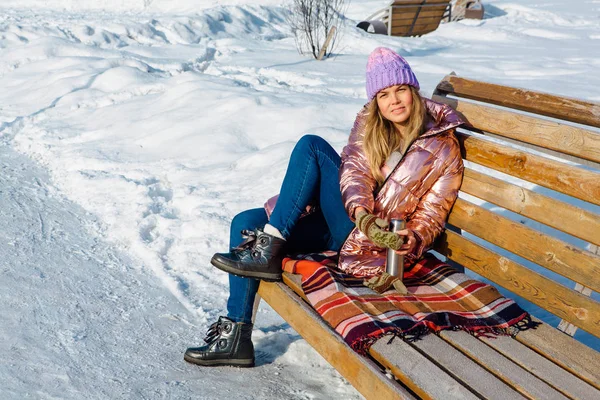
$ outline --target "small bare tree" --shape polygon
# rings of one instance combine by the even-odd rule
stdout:
[[[340,32],[339,28],[342,21],[345,10],[345,0],[292,0],[290,13],[287,19],[295,39],[296,45],[300,54],[312,54],[315,59],[318,59],[319,52],[323,46],[332,27],[336,27],[331,40],[325,52],[325,57],[329,56],[334,49]]]

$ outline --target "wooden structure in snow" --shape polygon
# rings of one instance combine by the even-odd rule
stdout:
[[[433,99],[450,105],[465,117],[467,125],[457,133],[467,165],[460,196],[450,214],[446,231],[438,240],[435,249],[449,259],[561,318],[561,331],[543,323],[537,328],[519,333],[516,337],[476,338],[462,331],[444,331],[411,343],[395,340],[390,345],[385,337],[371,346],[369,358],[358,355],[334,332],[306,302],[298,277],[284,273],[284,283],[261,283],[259,293],[290,325],[368,399],[424,398],[461,399],[569,398],[600,399],[600,354],[570,337],[578,328],[600,338],[600,303],[590,297],[590,293],[600,291],[600,214],[591,211],[600,204],[600,104],[472,80],[448,75],[437,85]],[[529,269],[530,264],[538,265],[537,270]]]
[[[397,0],[392,2],[386,7],[376,12],[370,16],[364,21],[358,24],[358,27],[372,33],[385,34],[395,36],[419,36],[433,31],[437,29],[442,19],[449,14],[449,0]]]

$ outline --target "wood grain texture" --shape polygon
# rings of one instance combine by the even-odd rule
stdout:
[[[509,337],[497,337],[495,338],[481,338],[480,340],[512,361],[565,395],[572,398],[583,400],[587,399],[600,398],[600,391],[580,379],[529,348]]]
[[[463,151],[463,157],[467,160],[560,192],[600,206],[600,174],[547,158],[488,141],[465,133],[457,132],[456,136],[460,143]]]
[[[536,399],[566,399],[568,398],[526,370],[522,368],[477,339],[465,332],[459,331],[442,331],[440,336],[445,340],[502,380],[526,397]]]
[[[455,348],[436,335],[431,334],[425,336],[421,339],[411,343],[411,345],[438,365],[442,369],[482,398],[492,400],[519,399],[524,397],[495,376]]]
[[[408,391],[388,378],[370,361],[356,353],[329,327],[325,323],[316,312],[283,283],[273,283],[261,282],[259,289],[259,295],[280,315],[347,380],[367,399],[410,399],[414,398]]]
[[[517,263],[499,255],[469,240],[454,232],[446,230],[437,241],[435,249],[452,260],[502,286],[563,319],[567,320],[582,329],[600,338],[600,303],[555,282]]]
[[[440,95],[446,93],[458,96],[542,115],[590,126],[600,128],[600,103],[571,98],[557,96],[540,92],[505,86],[447,75],[437,86],[435,92]]]
[[[459,198],[456,202],[449,216],[449,223],[487,241],[548,269],[581,284],[585,284],[594,290],[600,291],[600,256],[583,250],[502,216]]]
[[[565,320],[561,320],[558,325],[557,329],[573,337],[577,330],[577,327]],[[592,290],[589,288],[584,286],[576,282],[574,290],[587,296],[591,296]]]
[[[392,6],[396,6],[400,7],[408,5],[423,5],[426,7],[433,6],[441,4],[446,5],[448,4],[450,0],[395,0],[389,5]]]
[[[384,337],[373,344],[369,352],[377,361],[388,369],[422,399],[479,399],[475,395],[432,362],[402,340],[393,340],[392,345],[388,345],[389,338]]]
[[[542,147],[595,162],[600,162],[600,133],[577,127],[504,110],[442,96],[432,96],[435,100],[449,105],[461,114],[469,126],[482,131],[495,134]]]
[[[600,390],[600,353],[591,349],[580,342],[535,318],[533,319],[540,324],[536,329],[532,329],[520,332],[515,339],[520,342],[585,381],[589,384]]]
[[[600,215],[582,209],[561,201],[556,200],[524,188],[476,171],[470,168],[465,168],[464,179],[460,190],[479,198],[574,236],[596,245],[600,245]]]
[[[399,8],[401,9],[395,9],[391,19],[394,21],[406,20],[407,19],[412,21],[417,14],[417,9],[413,8],[412,10]],[[422,9],[419,13],[419,18],[423,18],[432,17],[441,18],[446,8],[447,7],[443,6],[436,9]]]

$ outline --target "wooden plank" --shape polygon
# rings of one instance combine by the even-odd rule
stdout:
[[[457,96],[485,102],[555,118],[600,128],[600,103],[559,96],[517,88],[510,87],[462,78],[452,75],[448,75],[437,85],[435,94],[450,93]]]
[[[399,6],[400,7],[407,5],[421,5],[423,2],[423,0],[395,0],[389,5],[393,7]]]
[[[391,3],[390,6],[395,7],[402,7],[412,5],[417,5],[427,7],[432,6],[443,5],[447,5],[449,2],[449,0],[428,0],[430,1],[424,0],[396,0]]]
[[[577,327],[565,320],[561,320],[557,328],[559,330],[567,334],[573,337],[577,330]],[[586,296],[591,296],[591,289],[580,284],[576,282],[574,290]]]
[[[334,36],[336,31],[336,27],[332,26],[329,31],[328,35],[325,42],[322,47],[318,55],[317,60],[322,60],[322,59],[325,54],[326,50]]]
[[[464,152],[463,157],[469,161],[477,163],[505,173],[597,205],[600,205],[600,174],[547,158],[488,141],[462,132],[457,132],[456,135]]]
[[[506,209],[562,231],[591,243],[600,244],[600,215],[582,209],[561,201],[556,200],[524,188],[476,171],[470,168],[465,168],[461,191],[469,194]]]
[[[325,323],[316,312],[283,283],[269,283],[262,281],[259,288],[259,295],[280,315],[347,380],[364,396],[368,399],[383,399],[414,398],[408,391],[388,378],[370,361],[356,353],[329,327]]]
[[[555,364],[522,344],[509,337],[500,337],[490,338],[481,338],[480,340],[515,363],[531,373],[566,396],[576,399],[600,399],[600,391]]]
[[[439,26],[439,21],[438,23],[429,25],[421,25],[417,26],[417,24],[413,29],[412,35],[417,36],[418,36],[432,32],[436,30]]]
[[[520,394],[478,364],[476,363],[436,335],[430,334],[410,344],[423,354],[433,361],[445,371],[482,398],[493,400],[500,400],[522,398]]]
[[[485,240],[574,281],[586,285],[592,289],[600,292],[600,256],[575,247],[567,243],[525,226],[493,212],[459,198],[456,202],[449,216],[448,222],[453,225]]]
[[[287,272],[283,272],[283,282],[295,292],[299,296],[306,302],[309,304],[311,304],[303,291],[301,284],[301,275],[297,274],[292,274]]]
[[[438,26],[441,20],[441,15],[437,17],[433,17],[421,18],[421,16],[416,20],[414,25],[415,27],[420,26],[418,27],[433,25],[434,25]]]
[[[520,332],[515,338],[520,342],[583,380],[598,389],[600,389],[600,353],[591,349],[585,345],[545,323],[535,318],[533,319],[540,324],[536,329],[532,329]]]
[[[463,115],[469,125],[473,128],[535,145],[595,162],[600,162],[600,133],[595,132],[585,129],[535,117],[472,103],[443,96],[433,96],[434,100],[447,104]]]
[[[393,26],[403,26],[408,25],[410,26],[417,15],[417,11],[415,10],[416,11],[405,12],[403,9],[400,13],[400,11],[395,12],[392,16],[392,22]]]
[[[573,337],[576,332],[577,327],[565,320],[561,320],[557,328],[559,330]],[[587,296],[591,296],[591,289],[576,282],[574,290],[583,294]],[[591,245],[589,250],[595,254],[600,255],[600,247],[596,244]]]
[[[399,9],[394,12],[392,18],[393,22],[405,20],[407,19],[412,21],[417,14],[416,9],[410,11],[403,9]],[[419,18],[435,17],[436,18],[441,19],[442,16],[445,10],[445,6],[438,9],[424,9],[419,12]]]
[[[388,369],[422,399],[479,399],[475,395],[408,344],[400,340],[393,340],[393,346],[387,345],[389,338],[384,337],[375,342],[371,347],[369,354]]]
[[[564,399],[568,398],[527,371],[500,354],[474,337],[465,332],[459,331],[442,331],[440,336],[449,343],[460,350],[465,354],[512,387],[526,397],[537,399],[541,398]]]
[[[503,399],[520,397],[517,393],[508,386],[497,379],[491,374],[435,335],[427,335],[422,339],[410,344],[422,354],[424,354],[437,365],[431,365],[426,361],[414,355],[414,351],[407,350],[411,354],[415,365],[425,365],[425,371],[418,371],[409,368],[400,361],[405,357],[405,353],[398,354],[398,347],[405,348],[406,344],[398,339],[393,341],[393,346],[386,346],[390,338],[384,337],[378,341],[377,347],[373,348],[370,353],[372,357],[389,370],[408,387],[420,396],[426,398],[432,396],[436,393],[437,388],[430,388],[431,384],[436,382],[431,380],[420,382],[418,377],[414,377],[415,373],[425,376],[430,376],[432,370],[442,368],[445,372],[441,375],[447,379],[446,374],[450,374],[455,379],[466,385],[481,396],[490,399]],[[301,287],[301,275],[295,275],[284,272],[284,282],[297,294],[305,297]],[[455,385],[450,380],[450,385]],[[413,379],[418,379],[416,383]],[[419,386],[423,384],[423,389]]]
[[[414,27],[412,31],[408,31],[410,27],[394,28],[392,30],[392,36],[416,36],[426,34],[436,30],[439,25],[438,23],[437,25],[433,25]]]
[[[527,300],[568,321],[597,337],[600,337],[600,303],[555,282],[525,267],[475,243],[447,229],[436,243],[436,250],[462,265],[504,287]]]

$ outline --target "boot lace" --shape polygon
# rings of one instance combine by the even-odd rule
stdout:
[[[204,339],[205,343],[210,344],[217,340],[221,335],[224,330],[225,324],[225,320],[224,322],[223,317],[219,317],[218,321],[210,325],[208,330],[207,331],[206,336]]]
[[[256,231],[246,230],[242,230],[241,233],[244,240],[243,242],[234,248],[232,249],[236,251],[241,251],[254,246],[254,244],[256,241],[258,236]]]

